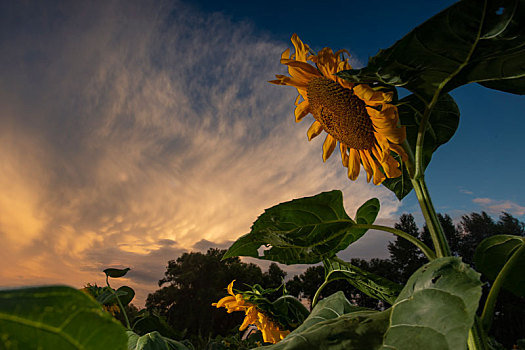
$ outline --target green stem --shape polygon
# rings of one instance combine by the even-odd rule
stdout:
[[[403,231],[393,228],[386,226],[379,225],[361,224],[357,224],[352,226],[352,228],[359,229],[361,228],[366,229],[373,229],[377,230],[384,231],[394,234],[407,240],[419,248],[430,261],[436,258],[436,254],[425,244],[415,237]]]
[[[437,256],[438,257],[450,256],[451,254],[450,249],[439,220],[433,205],[423,176],[421,175],[417,180],[412,179],[412,183],[421,208],[422,213],[425,219]]]
[[[127,315],[125,310],[118,296],[109,283],[109,277],[110,276],[106,275],[106,282],[108,287],[115,297],[116,298],[122,313],[124,316],[126,322],[127,328],[131,330],[131,326]]]
[[[500,290],[504,283],[506,278],[513,267],[519,259],[521,254],[525,251],[525,241],[520,248],[516,249],[512,255],[500,271],[495,280],[491,288],[487,297],[481,317],[481,322],[484,330],[488,332],[490,329],[492,322],[496,303]]]
[[[410,146],[406,140],[402,145],[408,157],[405,166],[408,172],[424,217],[432,239],[434,247],[438,257],[448,256],[451,255],[449,246],[435,210],[424,179],[424,173],[421,162],[414,159],[414,155]],[[416,152],[422,153],[422,149],[416,149]],[[421,140],[418,134],[418,144],[423,141]]]
[[[472,327],[469,331],[467,343],[469,350],[490,350],[487,339],[486,334],[483,329],[479,317],[475,316],[474,323]]]
[[[322,285],[318,288],[312,300],[312,303],[311,308],[313,309],[314,307],[317,303],[320,296],[322,289],[330,282],[325,280]]]

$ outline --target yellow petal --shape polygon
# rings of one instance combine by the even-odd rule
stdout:
[[[286,49],[281,55],[281,60],[284,59],[289,59],[290,57],[290,49]]]
[[[371,178],[373,174],[373,170],[369,162],[369,154],[367,150],[359,150],[361,161],[365,170],[367,174],[367,182],[369,183]]]
[[[350,150],[348,165],[348,177],[353,181],[355,181],[358,177],[360,170],[360,160],[359,151],[356,150],[352,148]]]
[[[388,178],[395,178],[401,176],[402,173],[399,167],[400,164],[391,156],[389,156],[386,160],[386,161],[381,163],[381,167],[382,166],[385,173]]]
[[[304,116],[305,116],[310,112],[309,109],[309,102],[306,100],[297,105],[297,106],[294,112],[296,122],[300,122]]]
[[[227,292],[231,295],[233,296],[235,295],[233,291],[233,285],[235,281],[234,279],[228,286],[227,288]]]
[[[332,50],[329,48],[324,48],[319,51],[315,59],[315,63],[317,63],[317,66],[322,75],[333,80],[336,80],[334,75],[337,71],[338,63],[338,58],[334,55]]]
[[[304,62],[306,62],[306,57],[309,51],[309,46],[303,43],[296,33],[294,33],[291,38],[291,40],[295,48],[295,56],[296,60]]]
[[[340,143],[340,150],[342,159],[342,163],[344,167],[348,167],[349,156],[347,152],[347,146],[342,143]]]
[[[375,106],[392,101],[393,93],[391,92],[374,91],[369,85],[365,84],[359,84],[353,88],[354,93],[369,106]]]
[[[380,164],[374,158],[370,156],[368,159],[369,162],[372,167],[373,171],[373,183],[376,185],[380,185],[386,178],[384,174],[381,170],[380,168]]]
[[[408,160],[408,156],[404,150],[402,146],[395,144],[391,144],[390,146],[391,150],[400,155],[402,160],[405,162]]]
[[[307,132],[307,136],[309,141],[320,134],[323,130],[323,128],[321,124],[316,120],[315,120],[310,127]]]
[[[308,85],[309,80],[308,77],[298,76],[293,77],[289,77],[284,75],[276,75],[277,80],[273,80],[268,82],[278,85],[286,85],[295,87],[299,89],[303,89],[306,90]]]
[[[232,296],[228,296],[221,298],[217,303],[213,303],[212,306],[216,306],[218,308],[223,307],[226,303],[230,303],[233,301],[235,301],[235,298]]]
[[[335,148],[337,143],[336,139],[329,134],[328,133],[323,144],[323,160],[324,162],[330,157],[333,152]]]

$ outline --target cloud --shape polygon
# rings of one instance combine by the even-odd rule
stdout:
[[[525,215],[525,207],[518,204],[512,201],[508,200],[496,200],[488,198],[476,198],[472,201],[479,205],[486,211],[493,214],[501,214],[501,212],[506,212],[512,215],[521,216]]]
[[[321,138],[306,142],[307,122],[295,124],[293,116],[294,89],[270,85],[266,81],[283,72],[278,60],[282,51],[292,45],[261,36],[247,23],[233,23],[223,15],[201,13],[181,2],[112,1],[101,3],[78,2],[12,3],[2,5],[0,19],[6,29],[0,37],[0,47],[9,48],[1,57],[0,110],[0,237],[3,243],[0,252],[11,269],[2,271],[2,279],[6,285],[49,283],[65,283],[79,287],[88,282],[103,284],[102,268],[115,265],[133,267],[127,280],[144,297],[146,290],[153,291],[157,280],[161,278],[167,261],[190,249],[202,249],[210,242],[223,246],[249,231],[252,222],[265,209],[277,203],[336,188],[344,190],[346,208],[351,216],[369,197],[379,197],[382,207],[380,219],[390,220],[400,204],[385,188],[366,184],[362,177],[356,182],[349,182],[335,154],[325,165],[321,159]],[[382,237],[369,235],[368,246],[386,245]]]

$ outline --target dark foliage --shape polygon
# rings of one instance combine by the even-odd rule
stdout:
[[[165,316],[168,324],[176,330],[183,332],[184,337],[195,340],[210,339],[218,335],[226,335],[242,323],[244,314],[240,313],[227,314],[224,308],[218,309],[210,304],[219,300],[226,295],[226,287],[232,280],[236,280],[235,289],[247,289],[245,284],[260,284],[267,288],[279,286],[285,274],[276,264],[270,265],[269,271],[263,274],[261,270],[257,265],[244,263],[238,258],[232,258],[221,261],[222,257],[226,251],[217,249],[209,249],[206,254],[195,252],[184,254],[176,260],[169,261],[164,278],[159,281],[160,289],[148,296],[145,307],[149,310],[154,310]]]

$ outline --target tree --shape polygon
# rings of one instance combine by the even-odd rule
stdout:
[[[424,263],[426,259],[418,248],[405,239],[398,236],[396,236],[396,241],[388,243],[388,249],[390,253],[390,257],[394,270],[390,274],[390,278],[394,281],[402,283],[406,282],[411,275]],[[410,214],[402,214],[398,222],[393,226],[397,229],[403,231],[417,238],[420,238],[419,230],[415,222],[414,217]]]
[[[260,284],[264,281],[261,269],[255,264],[248,264],[241,262],[239,258],[233,258],[222,261],[222,257],[226,251],[217,249],[209,249],[206,254],[196,252],[186,253],[177,259],[169,261],[167,267],[164,278],[159,281],[160,289],[148,296],[145,307],[149,310],[157,310],[162,315],[166,316],[168,324],[178,331],[186,330],[186,338],[208,338],[219,334],[224,335],[233,328],[240,325],[244,316],[240,314],[228,314],[222,309],[215,308],[211,304],[219,300],[226,295],[226,287],[232,280],[236,279],[235,288],[243,289],[244,284]]]

